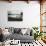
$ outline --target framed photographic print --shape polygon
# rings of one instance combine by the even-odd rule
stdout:
[[[23,21],[23,12],[12,11],[8,11],[8,21]]]

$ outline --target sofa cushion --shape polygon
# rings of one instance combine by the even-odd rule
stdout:
[[[27,31],[27,28],[23,29],[21,29],[21,33],[24,35]]]
[[[8,32],[12,33],[13,35],[14,31],[14,27],[9,27]]]
[[[35,37],[27,35],[23,35],[15,33],[16,34],[12,34],[8,37],[12,40],[12,39],[19,40],[20,40],[20,42],[30,42],[35,39],[33,38]],[[24,40],[25,41],[23,41],[23,40]]]
[[[30,28],[27,28],[27,30],[25,34],[26,35],[30,35]]]
[[[14,28],[14,33],[20,33],[21,29],[19,28]]]

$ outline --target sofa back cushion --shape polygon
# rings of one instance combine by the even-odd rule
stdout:
[[[19,28],[14,28],[14,33],[20,33],[21,29]]]
[[[22,30],[21,28],[21,32],[23,35],[27,32],[27,28],[23,28]]]
[[[12,33],[13,35],[14,31],[14,27],[9,27],[8,32]]]

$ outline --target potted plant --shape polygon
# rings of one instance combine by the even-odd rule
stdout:
[[[34,40],[35,38],[35,41],[38,36],[38,31],[39,33],[38,28],[39,27],[32,27],[35,32],[34,33]]]
[[[36,27],[32,27],[35,32],[34,35],[34,39],[36,40],[39,36],[39,39],[42,35],[42,32],[39,32],[38,29],[40,28]]]

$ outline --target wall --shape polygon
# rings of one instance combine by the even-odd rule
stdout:
[[[25,28],[30,27],[31,28],[33,26],[40,26],[40,4],[36,1],[32,1],[28,3],[30,4],[27,4],[27,3],[23,1],[24,2],[19,1],[18,3],[17,1],[15,2],[13,1],[12,3],[4,2],[0,2],[0,26],[3,27],[27,27]],[[19,10],[23,11],[23,21],[19,22],[13,21],[15,22],[11,21],[13,22],[9,22],[7,16],[8,16],[7,13],[8,15],[8,10]]]

